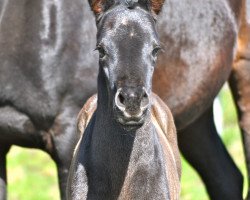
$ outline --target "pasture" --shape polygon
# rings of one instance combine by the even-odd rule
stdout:
[[[59,200],[59,192],[57,182],[55,165],[51,160],[48,155],[41,151],[21,148],[17,147],[12,147],[7,159],[8,163],[8,182],[9,200],[52,200]],[[225,86],[218,96],[222,105],[224,118],[223,131],[222,138],[230,153],[237,165],[240,169],[244,176],[244,194],[246,194],[247,187],[246,178],[246,172],[240,135],[238,126],[236,123],[236,113],[232,101],[231,95]],[[196,172],[192,169],[186,161],[182,158],[182,181],[181,200],[207,200],[208,198],[206,192],[202,183]]]

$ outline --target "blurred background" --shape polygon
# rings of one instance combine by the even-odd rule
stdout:
[[[42,151],[22,148],[13,146],[10,151],[7,158],[8,180],[8,191],[9,193],[8,200],[59,200],[59,192],[57,182],[56,166],[47,154]],[[236,164],[244,176],[244,196],[246,195],[247,187],[246,171],[241,137],[237,123],[237,117],[230,92],[226,84],[219,95],[217,104],[215,111],[219,129],[222,129],[221,136],[229,152],[233,158]],[[182,157],[182,163],[181,200],[209,200],[202,182],[197,174]]]

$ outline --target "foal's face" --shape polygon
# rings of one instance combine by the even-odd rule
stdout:
[[[132,126],[138,127],[143,123],[150,106],[149,96],[151,92],[152,78],[158,51],[160,48],[158,37],[155,28],[155,22],[151,14],[139,7],[136,7],[132,9],[127,8],[126,6],[120,5],[105,13],[98,24],[97,44],[97,48],[99,51],[99,59],[100,65],[103,69],[109,93],[109,100],[112,101],[114,114],[116,120],[123,125],[131,127]]]

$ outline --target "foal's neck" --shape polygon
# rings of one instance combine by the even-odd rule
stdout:
[[[147,199],[168,199],[168,193],[164,155],[155,129],[150,120],[150,116],[148,116],[144,124],[135,131],[126,131],[111,117],[104,113],[98,113],[97,109],[96,115],[96,119],[93,132],[92,143],[94,151],[92,155],[95,157],[92,167],[96,169],[96,175],[98,172],[99,179],[106,183],[105,185],[110,185],[104,190],[110,192],[111,197],[104,197],[108,199],[143,199],[144,197]],[[100,117],[105,115],[105,119]],[[128,193],[131,197],[126,197]],[[101,170],[103,174],[99,174]]]
[[[108,98],[108,93],[105,87],[105,83],[100,83],[103,77],[99,77],[98,86],[98,100],[97,109],[95,114],[95,118],[91,135],[90,156],[91,161],[89,166],[91,172],[89,180],[91,193],[95,194],[102,193],[102,198],[109,199],[137,199],[141,199],[145,197],[148,199],[155,199],[156,195],[160,199],[167,199],[166,196],[168,193],[166,188],[167,184],[166,178],[165,163],[162,149],[155,129],[151,121],[150,114],[146,116],[145,122],[141,127],[134,130],[127,130],[124,128],[114,118],[110,101]],[[130,193],[130,198],[125,195]],[[141,190],[137,191],[138,187]]]
[[[156,135],[155,129],[151,122],[150,114],[146,115],[145,123],[140,127],[134,130],[128,130],[116,121],[113,114],[112,99],[109,99],[110,94],[107,88],[107,84],[105,79],[104,72],[102,68],[100,68],[98,78],[98,97],[97,108],[95,116],[95,122],[93,130],[93,138],[99,146],[98,149],[102,149],[102,155],[106,153],[106,159],[109,159],[110,163],[125,160],[129,161],[130,155],[133,149],[134,148],[138,148],[138,152],[145,153],[144,149],[149,149],[153,148],[155,143]],[[142,144],[142,148],[138,147]]]

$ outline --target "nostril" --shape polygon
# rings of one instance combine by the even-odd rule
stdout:
[[[115,99],[115,103],[118,108],[122,111],[125,111],[125,98],[121,92],[121,89],[119,89],[116,94]]]
[[[125,98],[124,97],[121,93],[118,95],[119,102],[123,105],[124,105]]]

